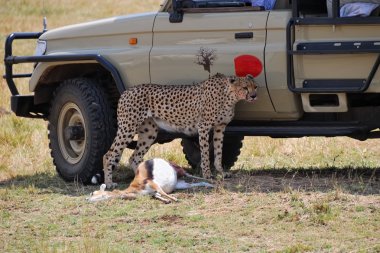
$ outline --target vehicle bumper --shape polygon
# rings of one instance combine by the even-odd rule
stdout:
[[[34,102],[34,96],[32,95],[13,95],[15,96],[11,96],[11,109],[16,115],[20,117],[35,118],[47,118],[48,114],[47,106],[44,104],[35,105]]]

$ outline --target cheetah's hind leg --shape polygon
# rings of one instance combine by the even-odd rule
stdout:
[[[210,128],[207,128],[203,126],[199,126],[201,127],[198,127],[199,137],[199,143],[201,154],[201,162],[202,176],[206,179],[211,179],[212,175],[210,167],[209,147],[209,132]]]

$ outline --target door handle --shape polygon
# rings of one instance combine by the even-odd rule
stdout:
[[[253,32],[244,32],[240,33],[235,33],[235,39],[248,39],[253,38]]]

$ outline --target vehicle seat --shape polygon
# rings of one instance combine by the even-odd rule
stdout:
[[[340,7],[347,3],[361,2],[368,3],[375,3],[380,4],[380,0],[340,0]],[[332,17],[332,0],[326,0],[326,5],[329,18],[330,17]],[[371,16],[379,16],[380,14],[380,7],[377,7],[373,12],[372,10]]]

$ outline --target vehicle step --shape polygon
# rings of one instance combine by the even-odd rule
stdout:
[[[339,54],[343,53],[344,54],[362,52],[368,53],[369,52],[376,53],[380,52],[380,41],[350,41],[346,42],[338,41],[336,42],[313,42],[301,43],[297,44],[297,51],[291,52],[294,54],[300,54],[298,55],[307,54]]]
[[[317,92],[321,90],[325,91],[336,92],[349,92],[358,91],[362,90],[366,83],[366,79],[309,79],[303,81],[303,88],[307,89],[312,92],[314,90]]]

